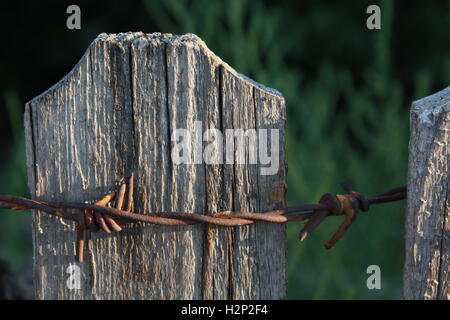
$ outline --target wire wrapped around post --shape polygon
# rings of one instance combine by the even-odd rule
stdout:
[[[281,209],[264,212],[245,212],[223,211],[208,215],[186,212],[163,212],[144,214],[132,213],[133,200],[134,179],[132,175],[127,178],[125,183],[121,184],[118,191],[113,191],[92,204],[73,202],[52,202],[38,201],[15,196],[0,195],[0,208],[14,210],[36,210],[66,220],[75,221],[77,234],[76,257],[77,261],[83,262],[86,235],[86,231],[96,232],[101,231],[108,233],[121,231],[124,225],[128,223],[139,222],[157,225],[175,226],[180,225],[189,225],[203,223],[227,227],[232,227],[246,225],[261,221],[276,223],[307,221],[300,232],[300,240],[302,241],[328,217],[344,215],[345,219],[331,238],[325,244],[325,248],[330,249],[345,233],[356,218],[360,211],[367,211],[371,205],[401,200],[406,198],[407,194],[406,187],[397,187],[367,198],[355,191],[346,183],[341,184],[346,193],[335,195],[328,193],[321,197],[318,203],[286,207]],[[115,199],[114,207],[110,206]]]

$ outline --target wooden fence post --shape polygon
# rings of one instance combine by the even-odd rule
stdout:
[[[450,87],[444,90],[423,99],[413,102],[411,110],[411,137],[409,147],[408,193],[406,224],[406,255],[404,271],[404,299],[450,299],[450,164]]]
[[[285,167],[284,155],[285,101],[279,92],[262,86],[239,74],[213,54],[196,35],[173,36],[169,34],[125,33],[116,35],[101,34],[92,44],[74,69],[58,83],[26,105],[25,122],[29,187],[33,198],[58,201],[94,201],[116,187],[119,181],[132,172],[135,176],[134,211],[140,213],[176,210],[209,214],[225,210],[265,210],[285,206]],[[74,261],[75,239],[74,225],[66,224],[58,219],[34,212],[33,231],[36,295],[39,299],[285,299],[286,266],[285,225],[258,222],[249,226],[231,228],[202,225],[175,227],[135,224],[118,233],[90,233],[88,243],[89,253],[84,264]],[[177,164],[172,161],[171,153],[173,146],[171,136],[175,129],[193,130],[200,123],[204,129],[217,128],[223,133],[228,129],[279,129],[279,170],[273,175],[262,175],[260,170],[267,164],[204,164]],[[80,272],[80,289],[69,289],[76,286],[77,266]]]

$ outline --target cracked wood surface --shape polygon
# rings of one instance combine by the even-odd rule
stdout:
[[[196,35],[175,36],[164,34],[125,33],[116,35],[101,34],[91,45],[74,69],[58,83],[26,105],[25,122],[29,187],[33,198],[58,201],[94,201],[115,187],[126,175],[135,172],[134,212],[144,213],[171,210],[189,211],[207,214],[224,210],[266,210],[285,206],[285,168],[284,153],[285,100],[277,91],[263,86],[237,73],[209,50]],[[33,217],[33,231],[36,295],[39,299],[285,299],[286,266],[285,225],[259,222],[249,226],[226,228],[204,225],[172,227],[137,224],[127,227],[121,233],[107,234],[102,232],[89,234],[88,253],[85,263],[79,264],[74,261],[75,239],[74,225],[34,212]],[[196,121],[201,121],[204,130],[208,128],[227,129],[275,128],[280,130],[280,168],[274,176],[259,175],[262,165],[240,164],[206,164],[176,165],[171,158],[171,134],[175,128],[194,129]],[[70,290],[66,285],[69,275],[66,268],[75,264],[81,268],[81,290]]]
[[[450,87],[444,90],[423,99],[413,102],[411,110],[411,136],[409,148],[408,192],[406,223],[406,252],[404,272],[404,299],[450,299],[450,185]]]

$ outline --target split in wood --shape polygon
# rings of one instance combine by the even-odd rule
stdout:
[[[207,215],[184,212],[164,212],[145,214],[132,213],[134,182],[132,174],[120,187],[118,192],[112,192],[93,204],[70,202],[48,202],[32,200],[20,197],[0,195],[0,208],[15,210],[27,210],[31,209],[43,212],[67,220],[75,221],[77,234],[76,251],[76,257],[79,262],[83,262],[85,250],[87,231],[95,232],[102,230],[107,233],[120,232],[125,224],[132,222],[141,222],[150,224],[171,226],[204,223],[222,226],[238,226],[251,224],[257,221],[263,221],[277,223],[282,223],[307,220],[299,235],[302,242],[327,216],[345,215],[345,219],[332,237],[325,245],[328,250],[341,238],[356,218],[360,211],[367,211],[372,204],[390,202],[405,199],[407,195],[406,187],[399,187],[388,190],[373,197],[367,198],[352,189],[347,183],[341,184],[347,193],[342,195],[325,194],[317,204],[311,204],[282,208],[261,213],[253,212],[239,212],[225,211]],[[115,199],[115,208],[107,206]]]

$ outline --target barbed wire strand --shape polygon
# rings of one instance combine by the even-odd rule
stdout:
[[[170,211],[145,214],[132,213],[133,203],[134,175],[127,178],[125,183],[121,184],[118,191],[111,192],[93,204],[77,202],[50,202],[33,200],[21,197],[8,195],[0,195],[0,208],[12,210],[36,210],[62,219],[76,222],[77,239],[76,248],[76,258],[79,262],[83,262],[86,237],[86,231],[97,232],[101,230],[107,233],[120,232],[123,226],[128,223],[139,222],[156,225],[174,226],[198,224],[202,223],[230,227],[247,225],[260,221],[275,223],[281,223],[307,221],[300,232],[300,241],[302,241],[328,217],[344,215],[344,220],[329,241],[325,243],[325,248],[330,249],[344,234],[356,218],[360,211],[367,211],[371,205],[401,200],[407,198],[406,186],[393,188],[371,197],[366,197],[355,191],[346,183],[341,184],[346,193],[334,195],[329,193],[322,196],[318,203],[293,206],[262,212],[223,211],[208,215],[185,212]],[[115,199],[115,207],[108,206]]]

